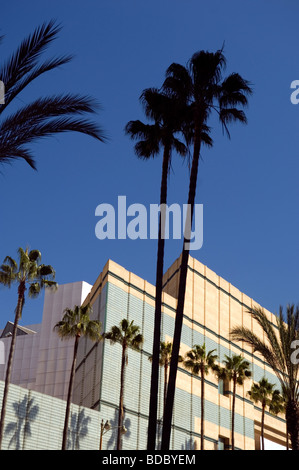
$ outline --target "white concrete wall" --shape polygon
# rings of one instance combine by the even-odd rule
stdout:
[[[29,328],[36,333],[25,335],[17,336],[16,345],[13,363],[11,382],[17,385],[24,386],[30,388],[35,382],[35,375],[37,367],[40,335],[41,325],[31,325]],[[1,342],[4,346],[4,363],[0,363],[0,380],[5,380],[6,366],[10,347],[11,339],[9,338],[2,338]]]
[[[45,295],[42,326],[40,334],[39,355],[36,373],[36,380],[35,385],[31,388],[37,391],[57,398],[66,399],[69,380],[69,375],[73,357],[73,340],[61,340],[53,329],[56,323],[62,319],[65,308],[74,308],[75,305],[81,305],[92,287],[85,282],[77,282],[59,286],[56,292],[47,291]]]
[[[62,341],[53,330],[55,324],[62,319],[64,308],[72,308],[76,305],[81,305],[88,294],[92,286],[85,282],[76,282],[59,286],[57,291],[54,293],[46,289],[44,303],[42,323],[38,325],[32,325],[28,328],[36,332],[32,334],[17,336],[12,372],[11,383],[43,393],[57,398],[66,399],[71,365],[73,356],[73,340],[68,340]],[[10,346],[10,338],[2,338],[1,342],[4,346],[5,360],[4,364],[0,362],[0,380],[5,380],[5,374],[8,354]]]

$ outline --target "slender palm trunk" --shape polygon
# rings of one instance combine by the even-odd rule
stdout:
[[[122,439],[122,430],[124,414],[124,409],[123,405],[124,397],[125,372],[126,360],[126,351],[127,347],[125,343],[122,346],[122,358],[121,369],[120,390],[119,408],[118,423],[117,445],[117,450],[121,450],[122,446],[121,437]]]
[[[165,145],[164,149],[161,184],[160,195],[160,210],[159,223],[158,246],[157,254],[156,277],[155,315],[154,322],[153,350],[152,359],[151,387],[150,392],[149,418],[148,429],[148,435],[147,450],[155,450],[156,441],[157,423],[158,392],[159,380],[159,358],[161,335],[161,323],[162,297],[164,266],[165,230],[167,194],[167,184],[170,156],[170,149],[169,145]]]
[[[204,402],[205,396],[204,377],[204,371],[202,367],[201,369],[201,450],[204,450]]]
[[[286,411],[286,416],[287,426],[290,437],[292,450],[299,450],[299,409],[297,401],[293,399],[291,399],[287,402]]]
[[[190,177],[188,203],[188,207],[190,211],[190,226],[187,231],[185,229],[183,250],[182,254],[178,297],[173,344],[172,357],[171,356],[170,371],[168,385],[167,397],[164,415],[162,437],[162,441],[161,450],[168,450],[170,445],[171,426],[174,400],[176,379],[177,371],[182,328],[185,297],[189,254],[189,248],[186,247],[190,240],[191,227],[193,218],[193,214],[195,199],[198,168],[201,143],[200,137],[201,133],[201,127],[196,130],[196,137],[194,145],[194,153]]]
[[[236,391],[236,379],[233,379],[233,390],[232,407],[232,422],[231,426],[232,438],[232,450],[235,450],[234,436],[235,420],[235,409]]]
[[[70,409],[72,400],[73,384],[74,383],[75,371],[77,356],[78,347],[80,336],[78,333],[75,338],[74,349],[72,365],[71,369],[69,385],[68,390],[67,402],[66,409],[64,425],[63,434],[62,446],[62,450],[66,450],[67,448],[68,426],[70,413]]]
[[[262,446],[262,450],[265,450],[264,441],[264,427],[265,411],[265,405],[266,407],[265,403],[262,403],[262,411],[261,428],[261,436]]]
[[[10,380],[11,380],[12,366],[16,340],[18,322],[21,316],[24,303],[24,296],[26,288],[25,281],[21,281],[18,288],[18,301],[16,309],[13,329],[7,365],[5,381],[2,403],[1,415],[0,422],[0,450],[2,445],[4,430],[4,423],[5,419],[7,402]]]

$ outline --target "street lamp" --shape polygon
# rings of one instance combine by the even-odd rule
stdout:
[[[112,429],[118,428],[120,427],[116,426],[112,427],[108,419],[104,424],[104,422],[102,418],[101,424],[100,443],[99,450],[102,450],[102,445],[103,435],[105,434]],[[121,429],[121,434],[125,434],[127,432],[127,428],[123,425],[119,428]]]

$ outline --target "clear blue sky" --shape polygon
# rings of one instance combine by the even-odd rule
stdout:
[[[290,83],[299,78],[298,25],[299,6],[295,0],[252,1],[248,2],[215,0],[206,1],[152,0],[148,2],[138,0],[32,1],[22,2],[13,0],[1,6],[1,33],[6,36],[1,46],[1,61],[7,58],[25,36],[43,22],[55,18],[64,26],[59,38],[48,50],[48,56],[73,53],[75,57],[71,64],[40,79],[24,93],[16,104],[28,103],[36,97],[59,92],[78,92],[94,96],[103,107],[96,118],[109,135],[109,143],[101,144],[88,137],[72,134],[45,139],[34,145],[38,173],[22,162],[1,168],[0,242],[0,262],[7,255],[15,256],[18,246],[41,249],[44,263],[55,266],[58,284],[84,280],[92,284],[109,257],[154,284],[155,276],[156,241],[99,241],[95,235],[95,208],[102,203],[116,204],[118,195],[127,195],[128,204],[138,202],[147,205],[158,202],[161,170],[161,158],[145,162],[137,160],[130,139],[124,135],[124,127],[130,119],[144,119],[138,99],[144,87],[161,86],[166,68],[173,62],[185,64],[194,52],[202,49],[214,51],[224,44],[228,73],[236,71],[252,83],[254,91],[247,113],[248,126],[234,125],[231,129],[231,141],[224,137],[219,126],[215,126],[213,133],[215,144],[212,150],[204,150],[200,164],[196,202],[204,204],[204,243],[202,249],[191,254],[269,310],[277,312],[280,305],[299,302],[298,254],[299,208],[299,107],[290,103]],[[174,155],[168,202],[185,203],[187,198],[188,168]],[[0,328],[13,316],[16,300],[16,290],[0,288]],[[40,300],[27,300],[23,314],[22,325],[41,322],[43,295]],[[165,265],[169,266],[180,254],[182,242],[174,241],[167,244]]]

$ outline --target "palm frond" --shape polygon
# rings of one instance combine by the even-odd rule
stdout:
[[[226,60],[223,54],[223,50],[219,50],[215,52],[204,51],[202,50],[193,54],[191,58],[188,63],[188,68],[190,71],[190,73],[193,77],[194,88],[194,93],[199,93],[203,90],[207,90],[213,85],[219,83],[222,76],[223,71],[226,66]]]
[[[45,23],[35,29],[33,33],[23,40],[18,48],[1,68],[0,75],[0,79],[6,85],[6,93],[8,93],[8,101],[10,90],[17,86],[20,80],[22,80],[26,74],[32,72],[33,68],[35,68],[41,55],[49,45],[56,37],[61,28],[57,25],[55,25],[55,21],[52,20],[47,23]]]
[[[26,146],[37,140],[57,134],[68,132],[76,132],[90,136],[104,143],[105,137],[101,128],[92,122],[82,119],[75,119],[65,117],[67,118],[56,118],[49,121],[45,118],[45,122],[38,123],[30,127],[28,123],[21,127],[15,130],[11,130],[9,138],[3,134],[0,127],[0,163],[6,162],[18,158],[24,158],[34,169],[35,163]]]
[[[97,106],[96,102],[87,96],[81,96],[77,94],[67,94],[65,95],[48,96],[46,97],[37,99],[28,105],[24,106],[2,121],[0,129],[1,138],[11,141],[13,140],[14,134],[21,133],[33,126],[37,125],[53,118],[64,115],[66,116],[72,114],[81,115],[84,113],[95,113]]]
[[[192,94],[193,87],[191,77],[186,67],[176,63],[172,63],[166,70],[166,77],[162,86],[162,89],[165,93],[176,97],[176,99],[180,99],[183,103],[187,103],[190,98]]]
[[[8,90],[5,87],[5,102],[0,108],[0,114],[2,114],[7,107],[13,100],[16,96],[22,92],[29,84],[42,75],[48,72],[61,66],[66,64],[71,61],[72,57],[70,56],[63,56],[65,57],[55,58],[46,61],[34,69],[29,73],[22,78],[13,86]]]
[[[30,261],[34,261],[37,262],[41,260],[41,252],[38,250],[31,250],[29,253],[29,259]]]
[[[76,132],[87,135],[105,143],[107,139],[102,128],[95,123],[89,121],[84,118],[70,119],[71,115],[81,116],[95,112],[97,107],[95,101],[83,96],[67,94],[67,95],[47,97],[38,99],[4,119],[0,126],[0,163],[4,164],[11,163],[19,159],[26,161],[32,168],[36,169],[35,159],[27,146],[42,138],[65,132]],[[61,28],[52,20],[37,28],[26,38],[22,42],[14,54],[12,54],[0,70],[0,79],[5,85],[5,103],[0,106],[1,115],[14,98],[32,82],[42,75],[67,63],[71,60],[71,56],[62,56],[40,61],[41,56],[49,45],[56,37]]]
[[[16,261],[11,257],[10,256],[6,256],[3,263],[6,264],[8,264],[15,273],[18,267],[18,265]]]
[[[222,126],[223,131],[225,131],[228,138],[230,138],[230,134],[228,126],[229,123],[235,122],[237,121],[244,124],[247,124],[247,119],[246,115],[243,110],[238,109],[234,108],[229,108],[227,109],[225,108],[220,110],[219,115],[219,119]]]
[[[39,295],[41,291],[41,287],[40,283],[36,282],[30,285],[28,290],[28,294],[30,298],[37,298]]]

